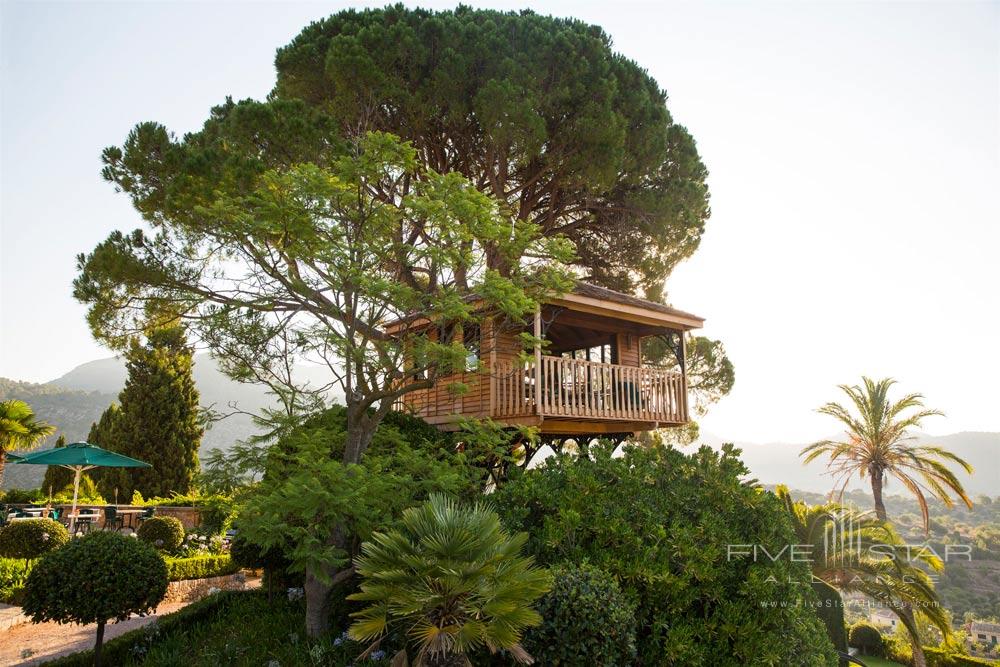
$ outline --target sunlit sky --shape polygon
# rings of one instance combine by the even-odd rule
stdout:
[[[723,340],[738,372],[735,390],[704,419],[702,428],[727,440],[802,441],[830,433],[835,427],[813,409],[836,395],[835,384],[855,382],[862,374],[895,376],[905,390],[920,391],[948,416],[926,424],[931,433],[1000,429],[1000,267],[1000,2],[764,3],[472,2],[479,5],[571,16],[604,26],[618,50],[643,65],[669,93],[671,112],[693,133],[710,172],[713,211],[700,251],[676,271],[668,287],[672,304],[707,317],[705,334]],[[341,3],[58,3],[3,1],[0,130],[0,376],[43,383],[108,352],[92,340],[71,290],[76,254],[90,249],[114,229],[132,229],[139,220],[127,199],[99,178],[101,148],[121,142],[135,122],[157,119],[179,134],[199,128],[209,109],[227,96],[263,98],[274,84],[273,54],[306,24],[349,5]],[[425,7],[447,8],[453,3],[424,2]]]

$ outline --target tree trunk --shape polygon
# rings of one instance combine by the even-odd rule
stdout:
[[[6,461],[6,451],[0,446],[0,487],[2,487],[4,472]]]
[[[330,630],[330,611],[329,596],[333,586],[332,582],[339,572],[337,568],[324,566],[322,570],[308,569],[305,576],[304,591],[306,606],[306,630],[309,637],[320,637]],[[347,429],[343,461],[346,464],[359,464],[378,424],[378,419],[374,419],[356,403],[348,401],[347,412]],[[341,549],[347,548],[347,537],[342,528],[338,527],[332,531],[328,546],[335,546]]]
[[[909,630],[909,626],[915,627],[914,613],[912,607],[907,603],[903,603],[898,613],[902,616],[906,616],[907,622],[903,624],[907,629],[910,636],[913,656],[913,667],[927,667],[926,658],[922,649],[921,641],[918,635]]]
[[[102,648],[106,621],[102,620],[97,623],[97,630],[95,647],[94,652],[94,667],[100,667],[101,664]]]
[[[883,500],[883,490],[884,480],[882,471],[871,471],[871,483],[876,514],[881,521],[888,521],[886,509]]]

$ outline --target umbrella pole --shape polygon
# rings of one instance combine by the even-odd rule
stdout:
[[[74,466],[75,473],[74,480],[74,491],[72,503],[72,507],[70,517],[70,535],[75,535],[75,518],[78,495],[78,493],[83,467],[81,466]]]

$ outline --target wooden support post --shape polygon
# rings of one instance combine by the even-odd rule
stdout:
[[[541,308],[540,303],[536,308],[534,316],[534,336],[536,339],[534,351],[535,365],[534,391],[535,397],[535,414],[541,415],[541,401],[542,393],[541,382],[542,378],[541,367],[541,359],[542,353],[540,340],[542,335],[541,320]]]
[[[497,417],[496,395],[498,378],[496,359],[496,352],[497,342],[494,321],[492,317],[486,319],[483,323],[483,328],[481,340],[488,346],[488,365],[489,417]]]
[[[684,331],[679,332],[680,346],[681,389],[681,414],[682,420],[686,422],[690,419],[688,411],[687,381],[685,335]]]

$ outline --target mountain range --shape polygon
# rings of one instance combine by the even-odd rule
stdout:
[[[70,442],[85,439],[91,425],[110,404],[116,401],[127,375],[124,360],[114,357],[88,362],[47,383],[37,384],[0,378],[0,400],[19,398],[30,403],[40,418],[57,426]],[[797,454],[806,443],[755,443],[736,440],[734,444],[742,450],[742,457],[754,477],[764,484],[785,484],[794,489],[822,493],[829,491],[834,483],[820,460],[805,467]],[[969,494],[1000,494],[1000,433],[964,432],[942,436],[916,435],[918,442],[939,444],[968,461],[975,469],[973,476],[958,473]],[[203,406],[224,412],[234,405],[242,411],[256,412],[273,404],[272,398],[262,386],[235,382],[222,373],[210,355],[200,354],[195,357],[194,375]],[[225,449],[257,431],[247,414],[235,414],[213,424],[202,439],[202,454],[214,448]],[[3,487],[8,488],[29,488],[39,484],[44,469],[34,466],[7,466]],[[296,366],[296,376],[317,386],[327,381],[329,372],[317,366]],[[729,441],[704,431],[700,441],[716,448]],[[854,479],[848,488],[865,488],[860,481]],[[891,483],[887,493],[897,493],[903,490]],[[50,446],[57,436],[52,436],[42,446]]]
[[[28,402],[40,419],[57,426],[57,433],[41,443],[43,448],[52,445],[61,433],[69,442],[85,440],[92,425],[107,407],[118,400],[118,395],[125,383],[127,372],[124,359],[115,356],[84,363],[50,382],[40,384],[0,378],[0,401],[15,398]],[[224,414],[238,408],[240,412],[214,422],[204,435],[201,447],[202,456],[213,448],[228,449],[232,444],[258,432],[248,413],[256,413],[274,404],[273,398],[263,386],[235,382],[223,373],[209,354],[195,355],[193,375],[200,394],[202,406]],[[44,467],[7,465],[4,473],[3,488],[32,488],[39,484],[44,473]],[[317,366],[302,365],[295,368],[296,376],[318,387],[328,380],[329,372]]]

